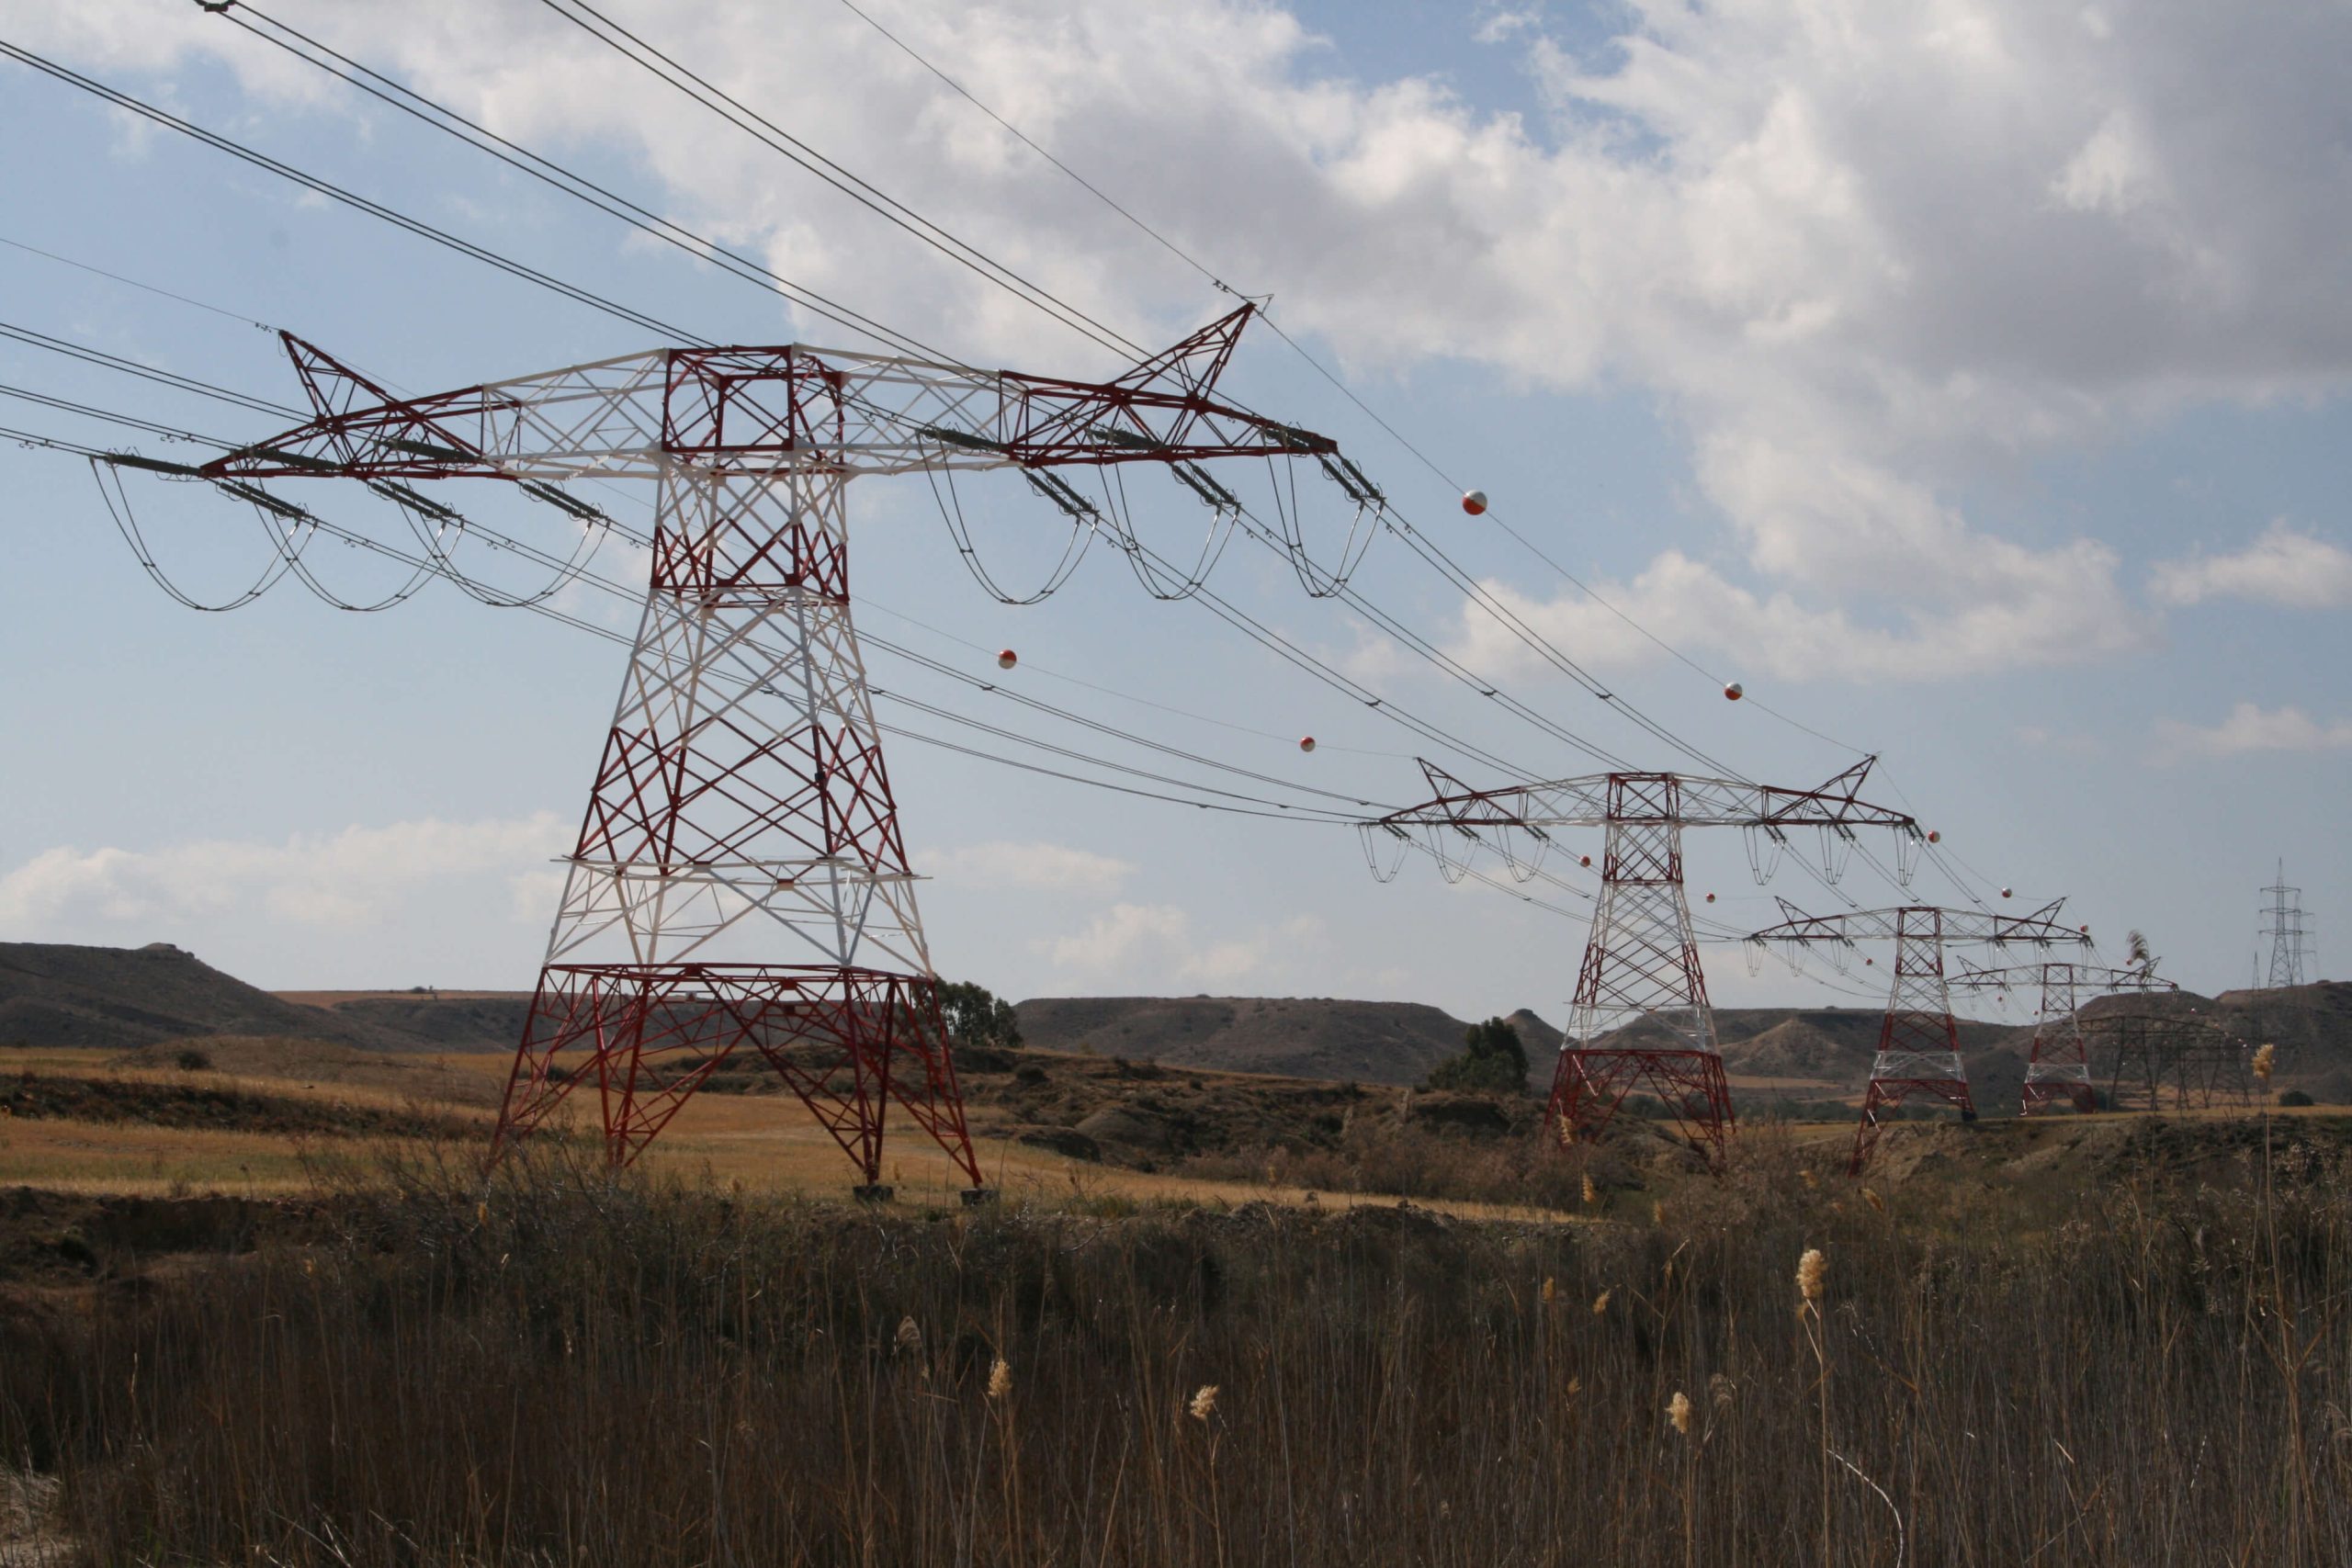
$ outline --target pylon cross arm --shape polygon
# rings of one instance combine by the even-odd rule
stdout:
[[[1339,450],[1331,439],[1219,401],[1213,390],[1252,310],[1248,305],[1110,381],[1093,382],[794,344],[665,348],[426,396],[401,398],[301,338],[280,334],[313,407],[312,420],[204,465],[207,478],[499,479],[544,482],[583,477],[649,477],[677,462],[724,474],[817,467],[842,473],[1185,462],[1227,457],[1329,457]]]

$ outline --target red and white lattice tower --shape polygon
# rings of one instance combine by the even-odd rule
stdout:
[[[1849,951],[1865,942],[1890,942],[1894,948],[1890,991],[1848,1172],[1859,1175],[1878,1142],[1887,1114],[1916,1095],[1927,1095],[1953,1106],[1966,1122],[1977,1115],[1961,1057],[1957,1024],[1951,1011],[1945,950],[1955,945],[2089,945],[2087,933],[2055,923],[2062,899],[2023,917],[2004,917],[1978,911],[1911,906],[1811,918],[1782,900],[1785,922],[1751,934],[1749,942],[1761,945],[1778,942],[1792,949],[1814,943]]]
[[[656,486],[654,546],[645,605],[494,1135],[499,1149],[542,1125],[571,1090],[594,1085],[609,1162],[628,1164],[730,1055],[755,1051],[808,1106],[878,1197],[886,1108],[895,1103],[981,1190],[851,611],[847,490],[853,479],[932,470],[1014,469],[1080,525],[1099,518],[1052,469],[1071,465],[1173,465],[1198,493],[1197,459],[1333,452],[1333,443],[1220,403],[1210,395],[1251,311],[1247,306],[1109,382],[1091,383],[802,346],[662,349],[419,399],[396,397],[296,338],[286,342],[317,414],[310,423],[206,466],[215,480],[357,479],[398,498],[411,480],[505,479],[544,494],[565,479],[647,480]]]
[[[2177,983],[2155,976],[2154,961],[2125,969],[2064,960],[1991,967],[1976,964],[1959,957],[1950,984],[1977,990],[2014,991],[2032,985],[2040,989],[2037,1020],[2019,1114],[2031,1118],[2064,1101],[2082,1114],[2098,1108],[2080,1008],[2101,997],[2124,994],[2177,993]]]
[[[1555,828],[1605,828],[1600,890],[1548,1103],[1546,1122],[1564,1139],[1598,1137],[1636,1088],[1651,1092],[1690,1143],[1717,1155],[1735,1122],[1685,888],[1681,835],[1686,827],[1745,828],[1775,863],[1791,829],[1814,827],[1822,834],[1825,868],[1835,876],[1857,827],[1894,829],[1904,865],[1923,836],[1911,816],[1859,799],[1872,758],[1815,789],[1790,789],[1690,774],[1621,773],[1475,791],[1424,761],[1434,798],[1361,826],[1376,872],[1381,835],[1402,839],[1418,827],[1448,876],[1459,876],[1469,849],[1487,844],[1521,877],[1534,874]],[[1759,882],[1770,874],[1763,859],[1756,859]]]

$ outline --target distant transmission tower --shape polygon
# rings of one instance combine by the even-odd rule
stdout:
[[[1906,1100],[1920,1095],[1945,1101],[1973,1122],[1977,1113],[1961,1057],[1957,1022],[1951,1015],[1945,949],[1964,944],[1996,948],[2089,946],[2087,928],[2068,928],[2056,923],[2062,899],[2022,917],[2005,917],[1972,910],[1914,906],[1810,917],[1782,899],[1783,923],[1753,933],[1747,941],[1759,946],[1778,942],[1793,953],[1808,945],[1824,944],[1838,954],[1867,940],[1894,943],[1889,998],[1849,1167],[1849,1176],[1858,1176],[1869,1161],[1885,1120]]]
[[[1905,877],[1927,835],[1910,815],[1860,799],[1874,757],[1810,790],[1679,773],[1616,773],[1474,791],[1426,761],[1421,763],[1435,794],[1427,802],[1360,825],[1377,877],[1383,835],[1400,841],[1418,828],[1450,881],[1459,876],[1478,847],[1492,847],[1519,881],[1535,874],[1557,828],[1605,827],[1600,887],[1547,1108],[1547,1124],[1564,1140],[1598,1138],[1634,1089],[1647,1089],[1691,1144],[1718,1157],[1735,1121],[1684,884],[1682,833],[1687,827],[1746,829],[1757,880],[1767,880],[1793,831],[1817,829],[1826,878],[1834,881],[1861,827],[1894,832],[1898,876]]]
[[[1105,383],[797,346],[666,348],[422,398],[400,398],[297,339],[285,340],[316,412],[307,424],[208,464],[199,474],[269,501],[256,480],[355,479],[427,520],[446,513],[412,481],[499,479],[591,517],[594,512],[552,486],[571,479],[641,480],[654,489],[656,533],[642,616],[496,1128],[496,1149],[545,1124],[568,1093],[593,1085],[610,1164],[628,1165],[731,1055],[756,1055],[804,1101],[860,1170],[863,1195],[879,1197],[885,1111],[893,1104],[944,1149],[979,1197],[984,1182],[968,1134],[851,607],[847,487],[860,477],[1011,470],[1080,527],[1098,514],[1055,470],[1142,463],[1169,468],[1198,497],[1229,497],[1197,464],[1218,457],[1327,457],[1333,442],[1238,410],[1211,395],[1252,309],[1247,306]]]
[[[2270,942],[2267,987],[2275,991],[2305,984],[2305,964],[2311,954],[2309,919],[2301,906],[2301,889],[2283,884],[2283,859],[2279,863],[2277,882],[2262,890],[2268,900],[2260,912],[2264,921],[2260,934]]]
[[[2035,1033],[2022,1093],[2020,1115],[2032,1117],[2064,1100],[2081,1114],[2096,1111],[2089,1047],[2080,1010],[2086,1002],[2104,997],[2173,995],[2178,992],[2177,983],[2155,976],[2154,958],[2126,968],[2064,960],[2050,960],[1994,967],[1979,965],[1962,956],[1949,984],[1978,990],[2013,991],[2039,984],[2040,999]]]

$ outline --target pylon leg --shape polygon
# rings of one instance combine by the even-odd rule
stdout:
[[[1910,1078],[1873,1077],[1867,1089],[1847,1175],[1860,1177],[1879,1141],[1886,1113],[1893,1111],[1915,1095],[1927,1094],[1956,1108],[1964,1122],[1974,1122],[1977,1114],[1969,1087],[1963,1077]]]
[[[894,1101],[948,1154],[972,1186],[980,1186],[933,985],[928,978],[826,967],[739,964],[551,965],[544,975],[516,1060],[497,1133],[502,1148],[545,1123],[566,1096],[583,1084],[595,1089],[607,1163],[616,1169],[629,1165],[708,1077],[742,1051],[755,1052],[801,1100],[872,1187],[881,1176],[885,1107]]]
[[[1638,1088],[1653,1093],[1685,1140],[1707,1154],[1711,1161],[1719,1160],[1736,1122],[1720,1055],[1700,1050],[1617,1049],[1570,1049],[1561,1052],[1547,1108],[1547,1122],[1566,1140],[1596,1140],[1613,1119],[1628,1095]]]

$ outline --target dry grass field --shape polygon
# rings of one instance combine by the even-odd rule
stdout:
[[[1715,1176],[1640,1125],[1594,1150],[1541,1151],[1516,1133],[1445,1134],[1394,1095],[1067,1058],[976,1095],[975,1127],[1002,1203],[967,1211],[944,1158],[910,1142],[889,1158],[896,1205],[845,1202],[847,1165],[789,1096],[703,1094],[625,1179],[596,1169],[588,1139],[554,1137],[485,1181],[477,1156],[506,1063],[497,1056],[389,1057],[288,1042],[214,1041],[180,1054],[12,1050],[1,1063],[0,1213],[0,1562],[359,1565],[1069,1564],[1922,1563],[2340,1563],[2352,1558],[2352,1140],[2342,1114],[1894,1127],[1867,1182],[1839,1177],[1849,1127],[1756,1122]],[[1181,1118],[1222,1102],[1262,1122],[1302,1095],[1340,1105],[1342,1133],[1311,1147],[1073,1159],[1019,1139],[1048,1108],[1069,1115],[1107,1094]],[[1517,1180],[1525,1201],[1476,1200]]]
[[[256,1131],[243,1125],[163,1126],[17,1116],[0,1118],[0,1184],[89,1194],[293,1196],[312,1190],[325,1164],[341,1169],[408,1146],[411,1154],[436,1141],[368,1133]],[[225,1090],[347,1111],[451,1118],[486,1138],[510,1059],[478,1053],[391,1056],[310,1042],[207,1041],[198,1047],[213,1066],[195,1070],[174,1065],[177,1050],[153,1048],[133,1053],[30,1048],[0,1055],[0,1075],[147,1086],[181,1092]],[[694,1097],[641,1160],[647,1175],[763,1195],[845,1196],[852,1172],[839,1148],[789,1095],[706,1094]],[[1001,1116],[978,1106],[971,1116],[977,1150],[991,1184],[1011,1198],[1235,1203],[1256,1201],[1335,1204],[1394,1199],[1264,1179],[1227,1179],[1138,1170],[1067,1157],[1004,1135]],[[901,1203],[944,1207],[960,1202],[961,1175],[934,1145],[914,1134],[894,1143],[884,1173]],[[1457,1214],[1510,1217],[1538,1213],[1528,1205],[1429,1198]],[[565,1122],[594,1125],[594,1103],[582,1095],[564,1107]]]

